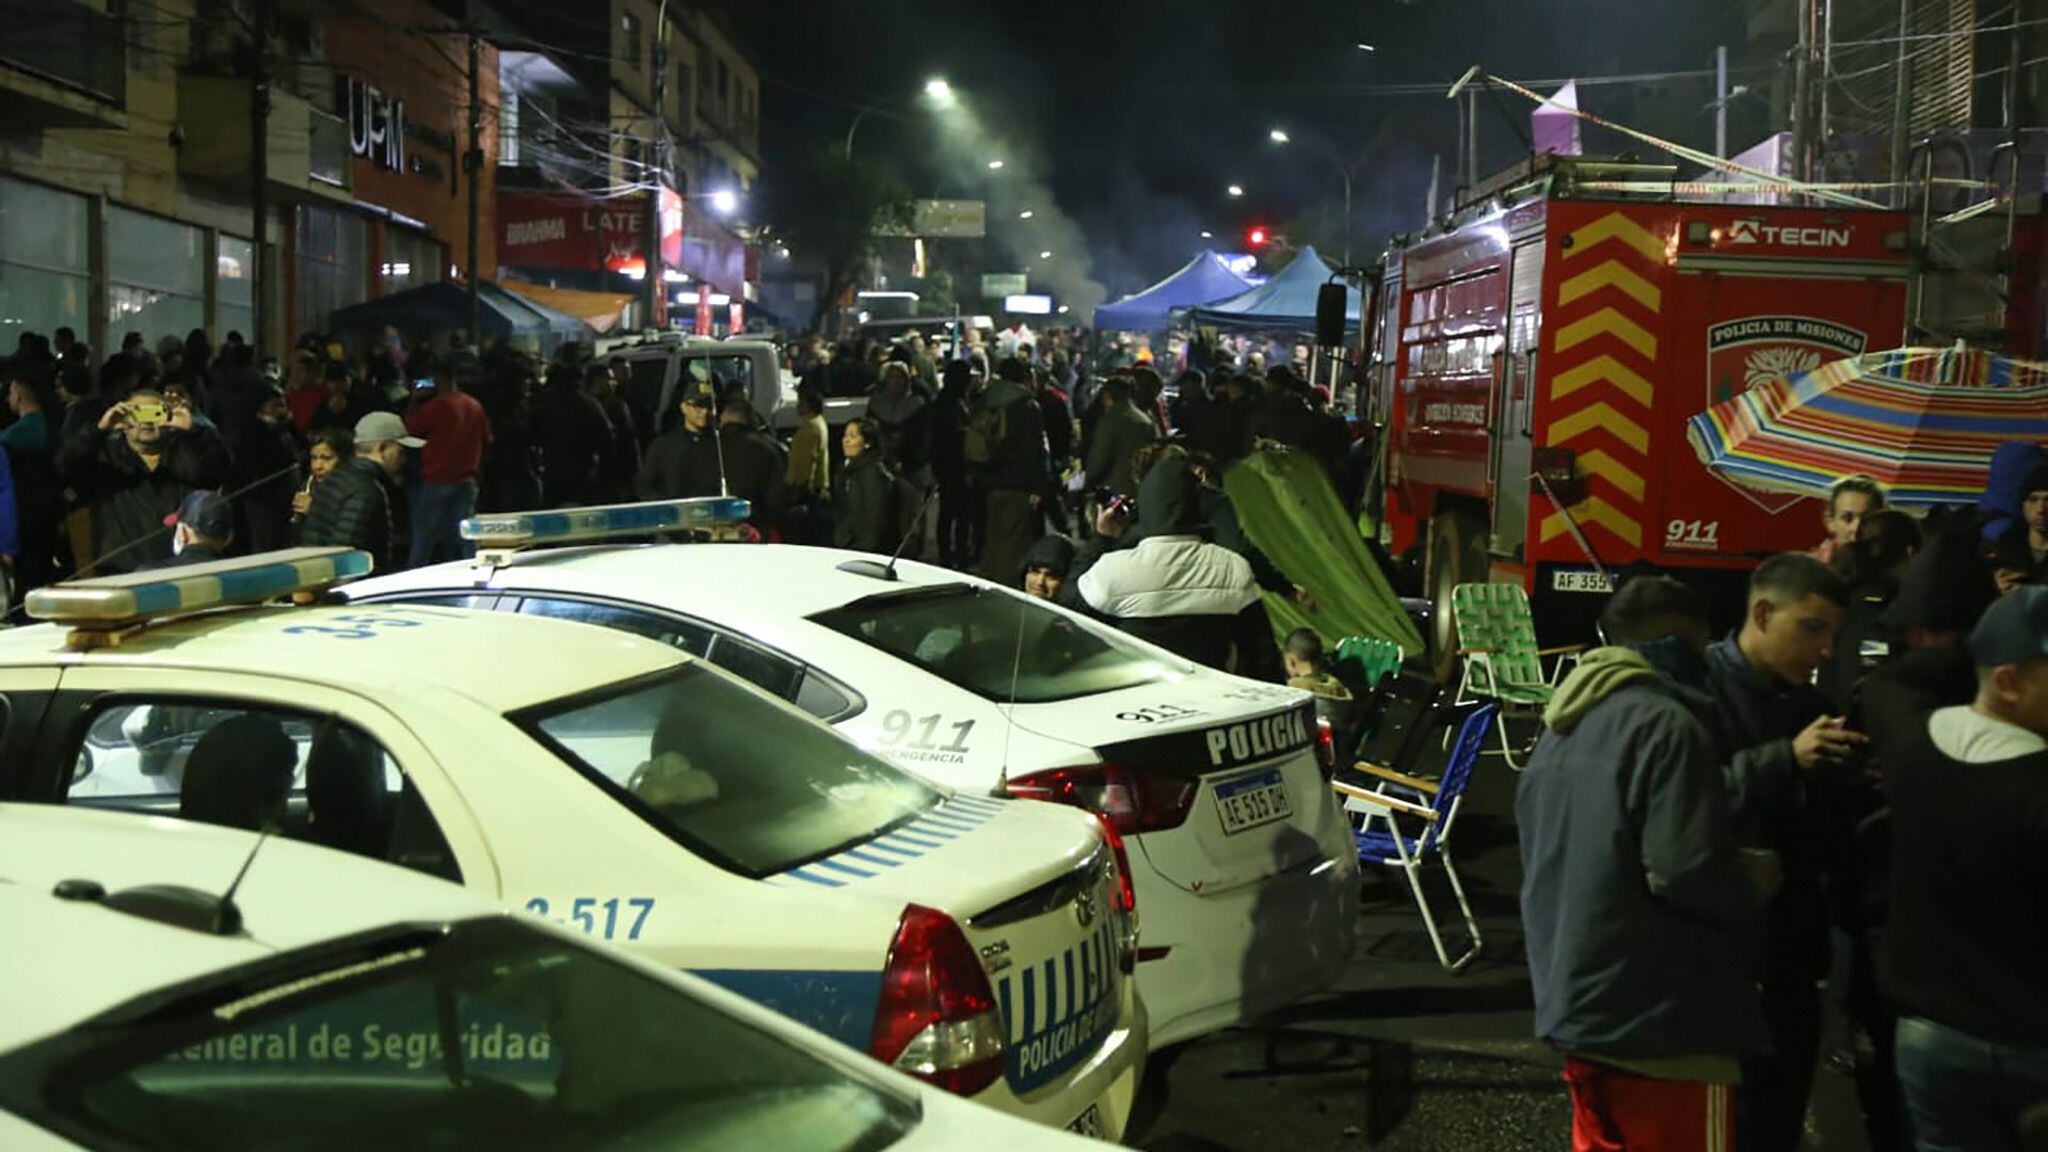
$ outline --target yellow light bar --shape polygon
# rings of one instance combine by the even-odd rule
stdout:
[[[544,511],[481,515],[466,519],[459,525],[462,537],[484,549],[514,549],[538,543],[572,543],[625,535],[639,535],[745,522],[751,511],[748,500],[737,497],[703,497]]]
[[[369,574],[374,563],[369,552],[333,547],[282,550],[195,565],[68,582],[37,589],[29,593],[24,604],[29,617],[65,624],[103,626],[133,623],[220,605],[260,602],[297,593],[318,591],[334,584]]]

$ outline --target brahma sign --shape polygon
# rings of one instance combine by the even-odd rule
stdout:
[[[644,238],[647,225],[645,200],[634,196],[601,201],[573,195],[540,193],[506,193],[499,196],[498,212],[501,230],[500,262],[512,267],[629,271],[644,268]],[[674,212],[664,213],[664,256],[681,250],[680,198]],[[665,200],[676,195],[664,189]]]

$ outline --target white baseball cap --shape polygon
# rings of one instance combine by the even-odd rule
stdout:
[[[402,418],[391,412],[375,412],[361,418],[354,427],[354,439],[359,444],[391,441],[407,448],[417,449],[424,446],[426,442],[423,438],[410,435]]]

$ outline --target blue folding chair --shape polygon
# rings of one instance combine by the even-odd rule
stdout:
[[[1376,764],[1362,763],[1339,773],[1332,786],[1343,799],[1347,810],[1360,815],[1353,835],[1361,863],[1402,868],[1442,967],[1456,974],[1480,953],[1484,941],[1451,856],[1449,840],[1467,786],[1501,705],[1488,701],[1464,717],[1441,778],[1431,782]],[[1439,861],[1455,895],[1468,933],[1470,946],[1455,959],[1450,956],[1422,884],[1422,869],[1432,859]],[[1419,836],[1403,832],[1396,816],[1422,821]]]

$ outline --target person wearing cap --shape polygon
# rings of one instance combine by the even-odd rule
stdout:
[[[1989,551],[2000,591],[2007,591],[2024,584],[2048,584],[2048,462],[2030,470],[2016,491],[2018,515],[2006,529],[1992,540]]]
[[[1920,675],[1905,661],[1879,669],[1865,688],[1866,709],[1890,801],[1892,876],[1883,963],[1884,987],[1899,1009],[1896,1061],[1911,1126],[1919,1149],[2020,1149],[2022,1112],[2048,1099],[2048,917],[2038,914],[2048,879],[2048,658],[2048,587],[2023,586],[1992,603],[1968,635],[1967,648],[1975,669],[1975,695],[1968,704],[1944,704],[1946,684]]]
[[[414,567],[472,556],[475,548],[460,538],[459,524],[473,513],[483,458],[490,442],[489,419],[480,402],[462,390],[459,379],[473,378],[479,364],[474,351],[457,350],[453,364],[444,369],[424,353],[412,357],[409,368],[415,380],[412,407],[403,421],[410,437],[425,441],[420,446],[418,484],[410,504],[410,565]]]
[[[369,552],[375,559],[377,571],[390,571],[405,567],[407,537],[404,532],[405,498],[398,479],[404,474],[405,449],[421,447],[426,442],[408,434],[403,420],[394,414],[381,412],[362,417],[355,427],[355,455],[314,486],[309,507],[298,528],[300,546],[344,546]]]
[[[206,563],[226,558],[234,536],[234,511],[228,500],[217,491],[195,490],[185,497],[178,510],[165,518],[164,523],[173,531],[169,555],[143,565],[143,569],[162,569]]]
[[[723,490],[720,450],[715,421],[717,403],[716,392],[708,377],[698,376],[693,365],[692,375],[686,378],[679,402],[682,421],[652,441],[643,459],[636,481],[636,493],[642,501],[720,495]]]

